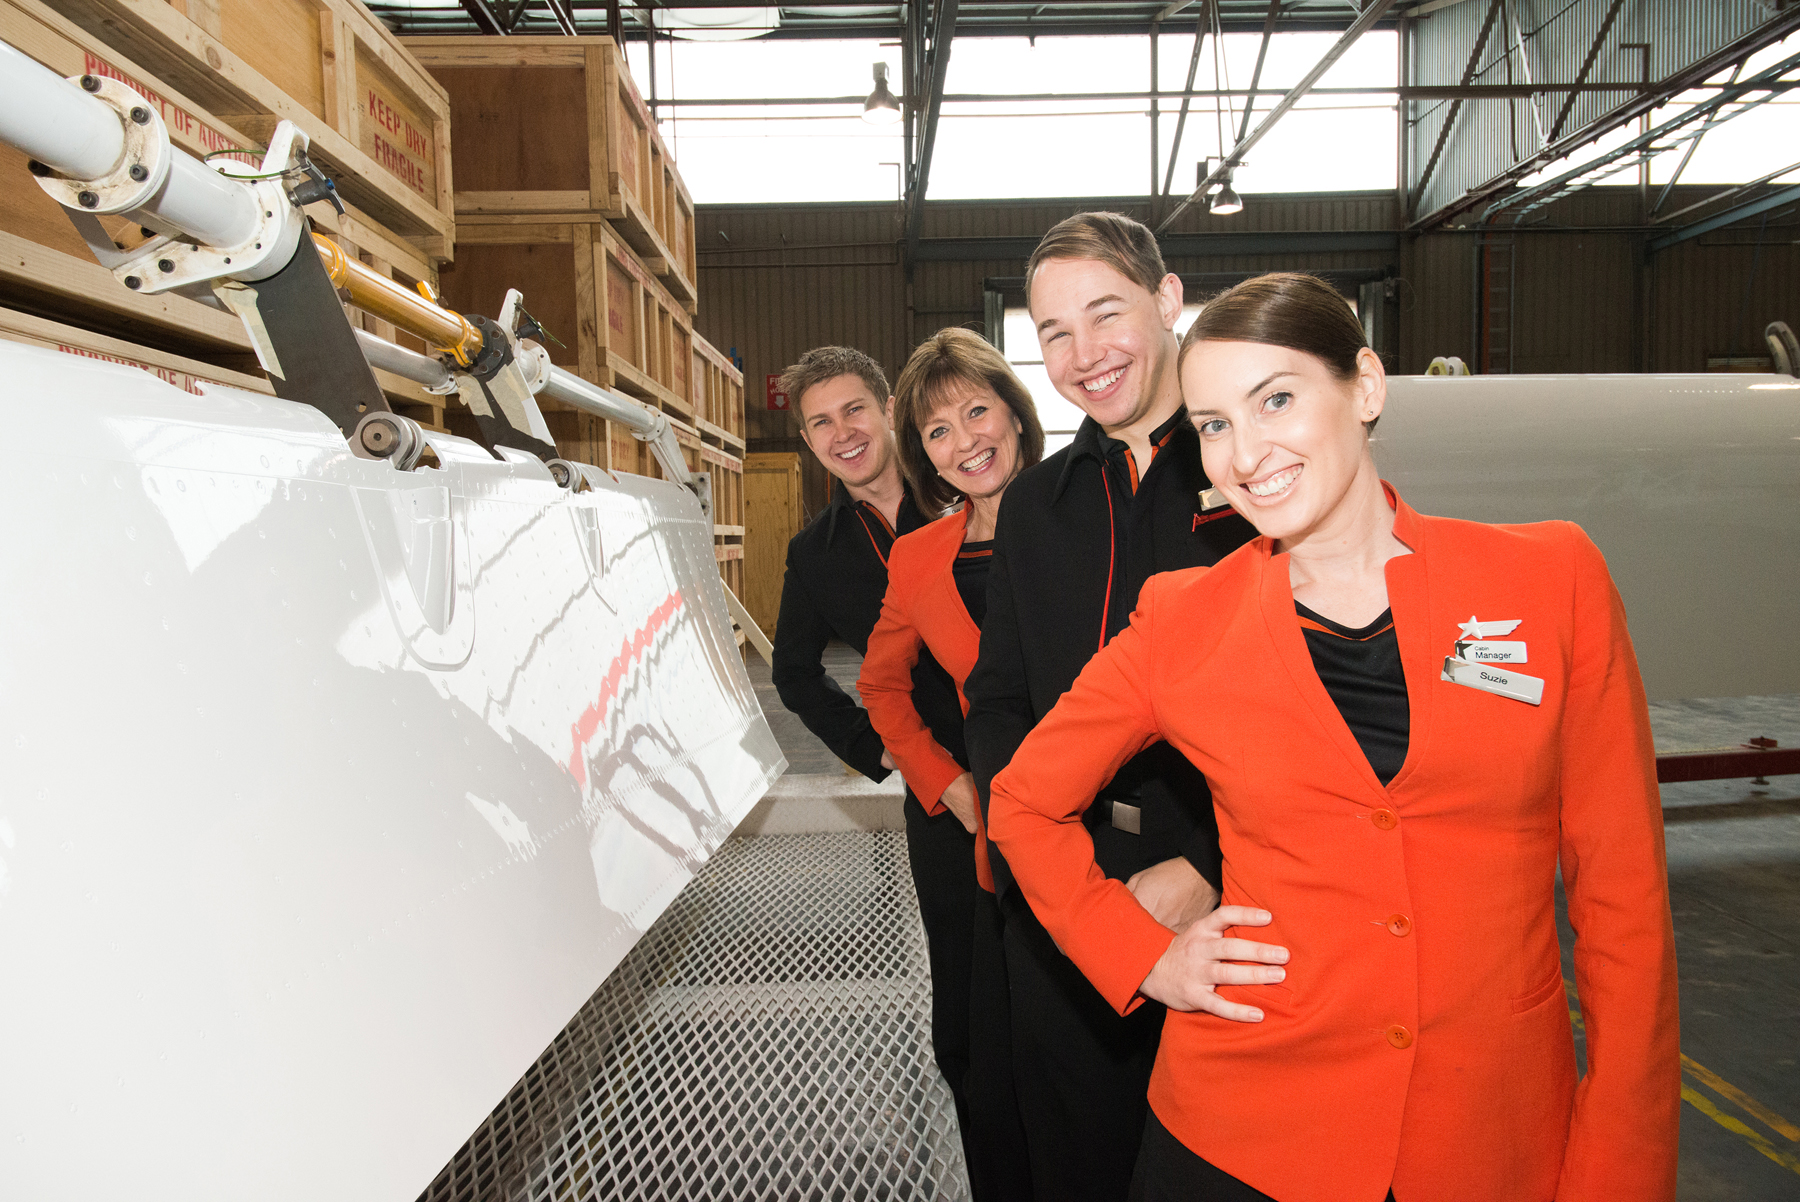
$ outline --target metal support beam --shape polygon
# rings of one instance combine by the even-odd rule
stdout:
[[[462,7],[478,27],[482,34],[493,36],[505,36],[510,28],[493,9],[487,0],[461,0]]]
[[[574,36],[578,33],[569,0],[545,0],[546,4],[560,27],[565,36]]]
[[[1585,82],[1611,30],[1613,24],[1625,0],[1613,0],[1586,55],[1574,81],[1578,85]],[[1572,91],[1559,112],[1545,142],[1554,142],[1561,134],[1580,93]]]
[[[1271,0],[1265,21],[1258,53],[1249,87],[1249,95],[1237,135],[1237,141],[1241,142],[1247,135],[1256,95],[1272,35],[1280,15],[1281,0]]]
[[[1654,152],[1657,144],[1684,127],[1709,119],[1728,105],[1743,102],[1739,114],[1768,101],[1774,95],[1762,86],[1800,68],[1800,53],[1787,58],[1748,80],[1721,90],[1714,98],[1684,111],[1673,118],[1598,156],[1553,178],[1497,200],[1483,214],[1482,223],[1490,222],[1501,210],[1525,205],[1525,209],[1513,216],[1515,224],[1523,215],[1591,182],[1588,177],[1615,163]],[[1747,93],[1766,92],[1760,100],[1743,101]]]
[[[1297,84],[1289,90],[1248,137],[1239,141],[1200,185],[1156,227],[1159,233],[1165,230],[1191,205],[1202,197],[1213,184],[1220,182],[1227,173],[1241,162],[1243,158],[1317,82],[1367,30],[1375,25],[1394,4],[1396,0],[1372,0],[1357,19]]]
[[[1683,91],[1705,85],[1705,81],[1757,51],[1800,30],[1800,5],[1794,5],[1754,30],[1657,84],[1649,93],[1633,98],[1595,121],[1570,132],[1427,215],[1414,221],[1409,228],[1426,229],[1442,224],[1513,186],[1516,182],[1573,153],[1602,136],[1658,108]]]
[[[1648,220],[1655,220],[1656,215],[1667,201],[1680,180],[1702,140],[1709,131],[1724,119],[1715,116],[1690,140],[1681,160],[1646,215]],[[1743,64],[1739,63],[1734,69],[1728,82],[1735,83],[1742,71]]]
[[[1208,26],[1207,10],[1203,7],[1196,25],[1195,39],[1182,97],[1182,102],[1168,160],[1168,167],[1161,191],[1165,203],[1172,190],[1172,181],[1193,97],[1193,87]]]
[[[1655,253],[1691,239],[1735,223],[1800,201],[1800,184],[1759,199],[1745,202],[1710,217],[1650,240],[1647,246],[1648,253]]]
[[[1412,195],[1421,197],[1439,161],[1453,129],[1463,101],[1458,98],[1453,101],[1439,132],[1436,142],[1416,184],[1411,187]],[[1461,79],[1461,86],[1467,88],[1472,82],[1488,38],[1501,7],[1503,0],[1491,0],[1487,15],[1470,55]]]
[[[909,197],[906,236],[906,261],[910,267],[919,243],[931,163],[960,0],[937,0],[937,8],[927,51],[929,78],[929,95],[922,119],[918,156]]]

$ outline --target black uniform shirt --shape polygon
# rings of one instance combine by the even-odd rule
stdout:
[[[1228,508],[1204,513],[1200,494],[1211,486],[1200,463],[1199,439],[1180,411],[1151,434],[1157,449],[1149,465],[1138,465],[1123,442],[1108,437],[1091,418],[1084,420],[1072,444],[1024,472],[1008,487],[998,518],[979,659],[963,688],[971,706],[965,728],[973,773],[985,807],[992,778],[1007,764],[1025,736],[1065,692],[1100,646],[1127,625],[1144,579],[1157,572],[1212,564],[1254,536],[1254,528]],[[1219,882],[1216,824],[1203,776],[1168,744],[1159,742],[1127,762],[1100,795],[1141,805],[1141,835],[1126,835],[1103,827],[1104,806],[1090,810],[1097,862],[1114,879],[1183,854],[1216,886]],[[1003,858],[990,849],[999,888],[1012,884]]]
[[[953,578],[959,594],[975,626],[979,629],[985,616],[988,574],[993,545],[992,539],[978,542],[964,542],[953,563]]]
[[[900,506],[896,530],[875,506],[852,500],[842,486],[834,484],[833,502],[789,542],[783,590],[773,645],[773,682],[783,703],[842,760],[872,780],[883,780],[890,770],[880,765],[884,747],[865,710],[826,673],[821,658],[833,636],[865,655],[868,638],[878,619],[887,584],[887,557],[895,538],[929,522],[908,492]],[[913,672],[913,704],[940,744],[961,762],[965,759],[961,708],[952,679],[923,648]]]
[[[1399,772],[1407,754],[1410,732],[1410,706],[1391,608],[1385,611],[1373,622],[1359,630],[1343,626],[1296,602],[1295,606],[1315,670],[1382,785],[1387,786]]]

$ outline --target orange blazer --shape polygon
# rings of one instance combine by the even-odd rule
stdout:
[[[1385,568],[1410,703],[1410,743],[1403,769],[1384,789],[1316,674],[1295,613],[1287,558],[1260,537],[1214,566],[1152,577],[1129,627],[1095,658],[993,783],[988,821],[1035,914],[1120,1013],[1174,937],[1096,867],[1079,813],[1123,761],[1163,738],[1201,767],[1213,789],[1224,859],[1223,902],[1270,910],[1272,925],[1233,933],[1291,949],[1283,985],[1221,987],[1221,997],[1262,1007],[1263,1022],[1243,1025],[1200,1012],[1168,1014],[1148,1096],[1158,1118],[1191,1150],[1281,1202],[1378,1202],[1390,1187],[1402,1201],[1672,1200],[1680,1095],[1676,980],[1660,807],[1646,703],[1620,600],[1597,547],[1572,523],[1496,526],[1419,516],[1390,492],[1399,540],[1413,551]],[[1508,639],[1527,644],[1521,671],[1545,681],[1539,706],[1440,679],[1463,622],[1520,620]],[[1577,1083],[1553,904],[1560,861],[1576,940],[1575,973],[1587,1035],[1588,1073]]]
[[[936,740],[913,706],[911,672],[924,645],[953,679],[965,716],[969,705],[961,690],[977,658],[980,634],[956,587],[952,568],[966,535],[967,504],[960,510],[899,538],[890,549],[887,588],[880,617],[870,636],[857,687],[874,726],[898,768],[929,815],[943,812],[942,791],[966,770]],[[976,871],[980,885],[991,893],[994,887],[986,851],[986,831],[977,806]]]

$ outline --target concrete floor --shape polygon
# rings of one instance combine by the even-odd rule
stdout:
[[[1684,1202],[1800,1200],[1800,851],[1800,776],[1785,776],[1761,785],[1746,781],[1697,782],[1663,787],[1664,816],[1680,977],[1684,1063],[1679,1198]],[[1783,696],[1655,702],[1651,715],[1659,752],[1736,745],[1753,736],[1775,737],[1783,747],[1800,744],[1800,693]],[[844,766],[778,702],[765,665],[755,660],[750,670],[758,695],[795,774],[843,774]],[[860,657],[835,644],[826,655],[827,670],[852,696]],[[1562,922],[1566,977],[1572,982],[1572,929]]]

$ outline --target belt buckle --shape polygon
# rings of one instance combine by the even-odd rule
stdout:
[[[1110,819],[1113,828],[1135,835],[1141,834],[1141,806],[1113,800],[1110,807],[1111,813]]]

